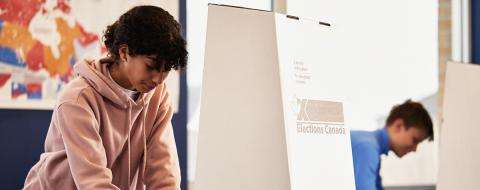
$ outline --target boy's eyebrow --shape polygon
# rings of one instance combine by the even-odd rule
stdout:
[[[147,62],[147,65],[154,67],[158,64],[155,62],[157,62],[156,58],[152,57],[146,57],[147,59],[146,64]]]
[[[145,58],[153,60],[155,60],[157,56],[155,55],[145,55],[144,54]]]
[[[146,57],[149,61],[146,62],[147,65],[151,67],[152,67],[156,68],[154,69],[160,71],[165,67],[166,61],[164,60],[159,60],[155,57],[151,56],[153,57]]]

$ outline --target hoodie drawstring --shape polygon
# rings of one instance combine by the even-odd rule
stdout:
[[[130,187],[131,183],[130,179],[131,177],[131,147],[130,143],[131,129],[132,128],[131,123],[131,114],[132,106],[130,102],[128,102],[127,113],[128,114],[127,117],[128,118],[127,121],[128,133],[127,137],[128,151],[127,149],[128,155],[128,178],[127,183],[128,181],[128,187]]]
[[[142,111],[143,113],[142,131],[143,131],[143,145],[144,150],[143,159],[143,171],[141,175],[142,175],[142,179],[144,179],[146,169],[147,155],[147,148],[146,133],[145,124],[146,116],[146,112],[144,111],[145,107]]]
[[[129,102],[127,109],[128,109],[128,118],[127,122],[128,122],[129,131],[127,139],[128,149],[128,185],[130,188],[131,182],[131,142],[130,140],[132,124],[131,123],[131,116],[132,104]],[[146,134],[145,127],[146,116],[145,105],[142,109],[141,114],[142,119],[143,117],[143,121],[141,126],[143,141],[143,153],[144,151],[143,158],[143,171],[141,175],[142,179],[144,179],[145,172],[146,168],[147,156]]]

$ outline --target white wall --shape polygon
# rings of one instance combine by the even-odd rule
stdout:
[[[372,130],[383,127],[385,118],[392,106],[402,102],[409,98],[423,102],[429,111],[432,117],[436,117],[436,94],[438,90],[438,68],[437,17],[438,1],[417,1],[413,0],[401,1],[368,0],[364,1],[356,1],[338,0],[334,1],[320,0],[313,1],[303,0],[287,0],[287,13],[292,15],[310,18],[331,23],[336,31],[336,39],[343,48],[343,52],[334,52],[345,66],[344,73],[339,74],[344,81],[339,82],[348,85],[340,87],[347,92],[345,106],[347,123],[354,129]],[[417,153],[408,155],[399,161],[392,153],[389,157],[383,159],[382,168],[383,184],[387,186],[392,185],[406,185],[433,184],[436,180],[436,170],[437,156],[436,143],[422,143]]]

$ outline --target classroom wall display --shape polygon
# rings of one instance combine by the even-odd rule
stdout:
[[[22,105],[40,107],[52,107],[56,95],[60,90],[73,76],[72,67],[79,57],[89,52],[100,52],[99,36],[93,32],[85,29],[83,25],[76,20],[72,14],[72,8],[68,1],[47,2],[36,0],[23,1],[7,0],[0,2],[1,13],[0,18],[0,95],[2,107],[17,107]]]
[[[330,37],[334,31],[330,24],[266,11],[245,8],[211,4],[209,6],[202,97],[201,101],[197,164],[195,188],[201,190],[218,190],[222,189],[243,190],[272,189],[283,190],[336,189],[340,190],[355,189],[349,130],[345,117],[341,93],[328,91],[333,85],[342,85],[335,82],[336,73],[341,72],[341,68],[334,66],[336,61],[328,52],[338,48]]]
[[[480,117],[477,116],[480,111],[480,85],[478,85],[480,78],[480,66],[472,64],[451,62],[447,64],[445,90],[443,109],[443,122],[440,128],[439,166],[439,170],[437,186],[437,190],[451,190],[456,189],[471,190],[478,189],[478,176],[480,169],[480,163],[478,159],[480,156],[480,141],[478,141],[478,134],[480,134]]]
[[[56,96],[61,90],[73,77],[73,65],[79,60],[86,58],[98,58],[106,53],[101,37],[106,26],[114,21],[122,13],[135,5],[144,4],[150,4],[160,6],[171,12],[173,16],[178,17],[178,1],[162,1],[162,3],[152,0],[148,1],[83,0],[24,0],[20,1],[14,0],[5,0],[0,2],[0,108],[15,109],[50,109],[54,108]],[[178,74],[174,73],[169,79],[174,102],[173,107],[178,108]]]

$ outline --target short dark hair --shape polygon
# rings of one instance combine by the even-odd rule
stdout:
[[[118,52],[121,45],[127,45],[129,50],[129,55],[155,55],[155,67],[160,70],[170,71],[172,68],[176,70],[185,68],[187,63],[187,57],[186,42],[181,34],[181,26],[168,12],[159,7],[153,6],[136,6],[125,13],[115,22],[111,25],[107,27],[103,37],[104,43],[111,57],[118,63],[119,56]]]
[[[431,119],[426,109],[422,105],[421,103],[415,102],[409,99],[401,104],[393,107],[386,121],[386,126],[390,126],[396,119],[402,119],[405,124],[406,128],[413,127],[418,127],[423,129],[427,132],[427,136],[431,142],[434,139],[433,124]]]

